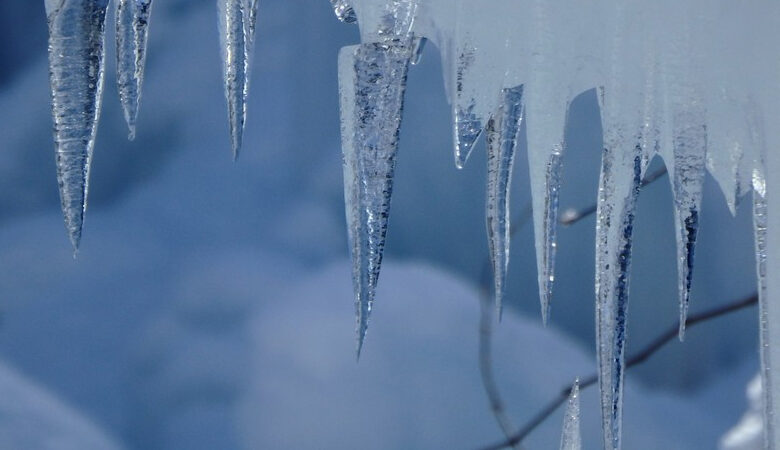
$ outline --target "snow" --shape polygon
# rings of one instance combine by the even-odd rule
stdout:
[[[110,450],[123,448],[118,443],[71,407],[67,405],[17,371],[4,363],[0,363],[0,395],[3,399],[0,405],[0,447],[9,449],[26,450]]]

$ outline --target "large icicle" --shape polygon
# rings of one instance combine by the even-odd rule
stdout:
[[[626,67],[618,62],[626,56],[636,54],[639,45],[636,39],[630,39],[626,29],[633,26],[624,19],[637,15],[625,5],[617,3],[611,12],[610,44],[608,62],[610,69],[604,88],[600,90],[599,98],[602,121],[604,146],[598,193],[596,227],[596,273],[595,278],[597,355],[604,445],[604,449],[619,449],[621,445],[623,380],[632,238],[635,207],[641,183],[641,176],[644,160],[641,142],[642,127],[646,106],[642,96],[631,86],[639,76],[637,67]]]
[[[671,20],[676,32],[667,34],[665,45],[667,94],[672,136],[672,146],[662,146],[660,152],[668,169],[674,199],[677,245],[678,286],[680,309],[679,338],[683,340],[691,286],[694,252],[699,223],[699,215],[705,171],[707,139],[706,113],[698,86],[700,81],[696,78],[698,59],[692,49],[693,24],[691,18],[695,7],[680,1],[673,9]]]
[[[623,377],[632,234],[636,199],[641,181],[641,154],[638,148],[634,151],[605,142],[600,180],[597,211],[596,246],[596,314],[597,354],[599,366],[599,377],[605,449],[619,449],[621,436]]]
[[[107,0],[47,0],[45,4],[49,31],[49,64],[57,173],[62,208],[68,233],[73,246],[76,251],[80,242],[84,217],[86,211],[89,173],[101,103],[103,86],[104,32]]]
[[[498,109],[487,125],[488,173],[486,219],[490,257],[494,275],[494,290],[497,307],[501,310],[506,274],[509,262],[510,232],[509,198],[513,165],[522,116],[522,86],[502,90]]]
[[[412,55],[411,40],[389,41],[382,43],[370,43],[343,48],[339,56],[339,80],[341,93],[342,133],[346,213],[350,246],[353,264],[353,283],[356,299],[358,344],[357,351],[359,356],[367,328],[382,259],[392,190],[393,177],[407,72]]]
[[[238,156],[242,144],[246,115],[246,106],[249,90],[250,71],[255,35],[255,30],[259,0],[217,0],[218,10],[218,18],[225,89],[225,95],[227,100],[231,143],[234,159]]]
[[[580,417],[579,382],[577,378],[572,387],[569,396],[566,409],[564,415],[564,420],[562,430],[560,450],[580,450],[582,445],[581,442]]]
[[[145,67],[148,27],[151,11],[152,0],[119,0],[117,4],[116,19],[117,76],[120,99],[129,131],[128,138],[131,140],[135,138],[137,116],[140,103]]]

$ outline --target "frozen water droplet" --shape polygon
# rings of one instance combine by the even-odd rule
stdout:
[[[79,247],[87,201],[89,173],[101,103],[103,82],[104,32],[107,1],[81,0],[63,0],[59,2],[47,2],[49,37],[49,65],[57,174],[62,208],[68,233],[74,249]]]

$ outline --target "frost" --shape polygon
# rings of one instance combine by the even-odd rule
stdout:
[[[152,0],[118,0],[116,14],[117,75],[120,99],[123,107],[124,114],[129,130],[129,139],[134,139],[138,112],[145,69],[148,28],[152,4]]]
[[[49,32],[49,65],[57,174],[62,208],[69,237],[75,250],[79,247],[87,201],[89,174],[101,104],[103,86],[104,32],[107,1],[79,0],[62,0],[58,3],[53,1],[46,1]]]

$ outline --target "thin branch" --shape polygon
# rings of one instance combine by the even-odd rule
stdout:
[[[571,209],[566,210],[561,214],[560,223],[565,226],[571,225],[595,213],[597,209],[596,202],[587,207],[579,210]],[[644,177],[641,184],[642,187],[649,185],[667,174],[667,167],[663,167]]]
[[[492,354],[492,303],[491,288],[492,270],[489,256],[483,262],[480,280],[481,306],[479,345],[479,364],[482,383],[493,415],[507,438],[507,442],[512,441],[514,428],[506,412],[503,400],[493,375]],[[532,216],[532,206],[530,201],[511,222],[510,236],[516,235],[530,220]],[[596,205],[594,204],[584,209],[568,214],[564,213],[559,223],[565,225],[570,225],[596,212]],[[666,167],[649,174],[643,179],[642,186],[646,186],[666,174]],[[540,423],[560,405],[557,399],[547,406],[540,416]],[[584,388],[596,380],[584,379],[579,386]],[[515,443],[511,443],[507,446],[515,446],[519,448],[519,440]],[[520,433],[530,425],[534,427],[539,424],[528,424]],[[568,388],[564,399],[568,398]]]
[[[569,386],[561,390],[557,397],[552,400],[512,437],[502,442],[486,446],[481,450],[496,450],[516,445],[520,443],[538,426],[542,423],[562,404],[567,400],[572,387]],[[757,304],[758,300],[757,293],[746,298],[711,309],[689,317],[686,321],[686,327],[690,328],[695,325]],[[663,347],[667,343],[674,340],[678,334],[679,322],[677,322],[656,338],[648,345],[626,362],[626,369],[641,364]],[[580,389],[585,389],[597,382],[597,374],[591,374],[590,376],[580,378]]]
[[[491,411],[507,439],[510,439],[514,434],[516,430],[505,410],[503,401],[493,374],[492,359],[492,327],[494,306],[489,295],[484,297],[480,303],[480,323],[479,346],[479,367],[483,386],[489,402]],[[518,450],[520,447],[520,442],[510,445]]]
[[[480,284],[480,291],[481,295],[480,308],[479,358],[479,366],[482,383],[489,403],[490,409],[503,433],[507,439],[511,438],[515,432],[515,428],[506,412],[503,401],[493,374],[492,355],[493,313],[494,308],[491,293],[491,280],[492,270],[489,258],[483,262]],[[510,234],[514,234],[526,224],[531,218],[531,206],[529,202],[523,209],[519,216],[512,221],[510,228]],[[520,443],[510,445],[520,450]]]

